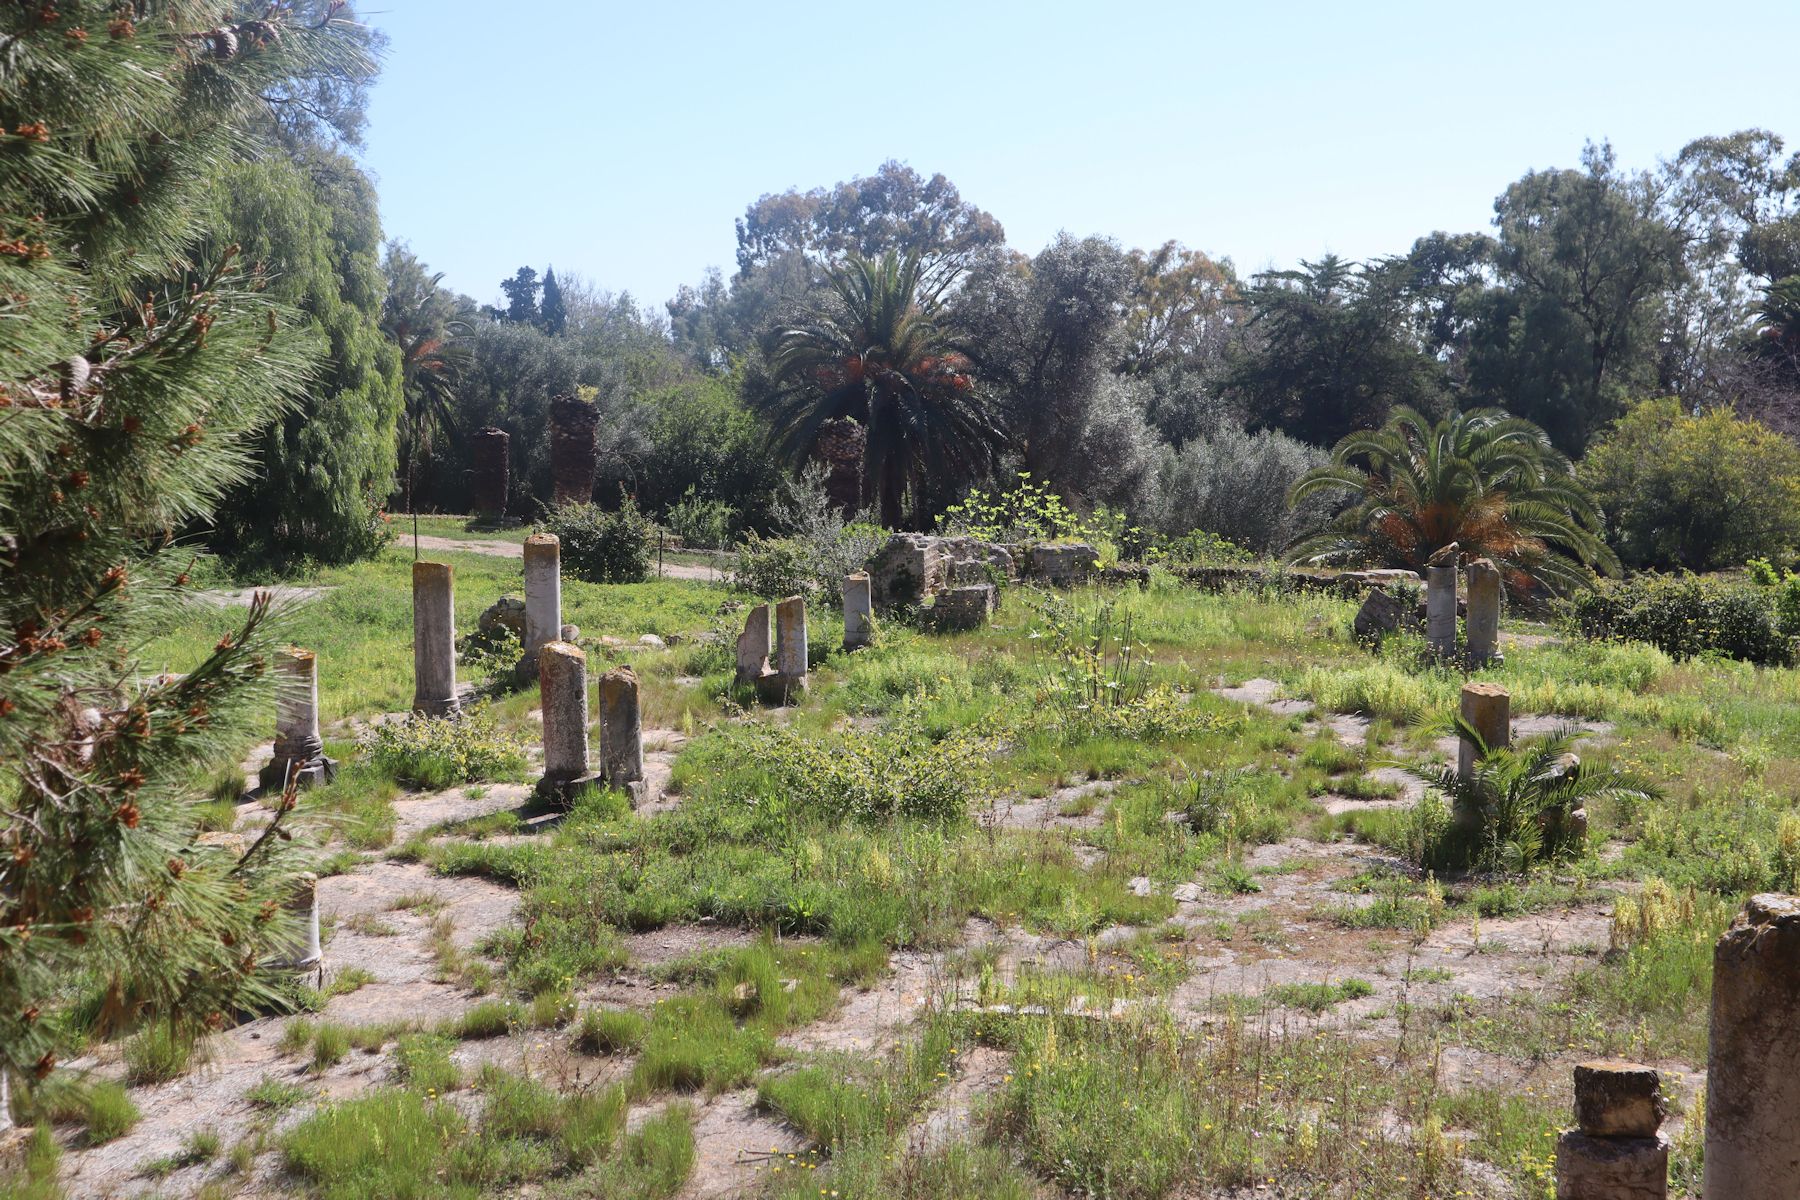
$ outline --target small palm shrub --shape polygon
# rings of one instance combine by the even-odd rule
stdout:
[[[592,583],[638,583],[648,578],[651,560],[651,525],[638,510],[634,499],[627,494],[616,512],[607,512],[589,503],[562,505],[552,510],[539,523],[539,530],[559,537],[562,567],[573,577]]]
[[[1427,867],[1467,867],[1521,873],[1538,863],[1581,851],[1587,823],[1575,814],[1603,801],[1648,802],[1658,797],[1654,787],[1614,768],[1598,769],[1584,763],[1571,749],[1581,730],[1571,725],[1513,748],[1487,747],[1473,727],[1458,718],[1457,732],[1477,747],[1473,775],[1465,780],[1453,765],[1435,769],[1408,767],[1409,773],[1449,800],[1452,819],[1424,849]]]

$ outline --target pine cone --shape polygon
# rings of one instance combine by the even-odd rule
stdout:
[[[238,39],[234,30],[228,27],[221,27],[210,31],[204,35],[215,59],[225,62],[234,56],[238,48]]]

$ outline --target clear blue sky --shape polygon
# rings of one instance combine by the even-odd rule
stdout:
[[[1034,252],[1062,229],[1147,246],[1172,238],[1254,270],[1332,251],[1355,259],[1403,250],[1421,233],[1486,228],[1494,196],[1528,168],[1575,165],[1584,139],[1611,139],[1625,165],[1647,166],[1697,136],[1757,126],[1800,138],[1800,90],[1783,64],[1800,38],[1800,3],[1727,10],[1685,0],[1353,3],[1047,2],[788,3],[364,0],[365,18],[390,34],[390,53],[372,101],[366,163],[378,178],[386,234],[404,239],[454,287],[487,301],[518,265],[554,266],[656,305],[712,265],[733,270],[733,220],[758,195],[866,175],[890,157],[947,177],[1004,224],[1012,246]]]

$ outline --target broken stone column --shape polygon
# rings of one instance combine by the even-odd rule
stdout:
[[[276,654],[274,666],[277,690],[277,720],[272,759],[259,771],[259,782],[264,791],[283,791],[290,781],[304,787],[328,782],[335,777],[336,763],[324,755],[318,717],[316,653],[290,645]]]
[[[1426,571],[1427,641],[1433,653],[1442,659],[1454,657],[1457,646],[1457,569],[1454,565],[1444,566],[1428,566]]]
[[[1557,1143],[1557,1200],[1666,1200],[1669,1142],[1659,1132],[1666,1110],[1656,1069],[1629,1062],[1601,1061],[1581,1064],[1574,1068],[1576,1129],[1562,1134]]]
[[[634,807],[641,802],[644,778],[641,715],[638,678],[629,666],[620,666],[603,674],[599,686],[601,760],[601,776],[609,786],[627,791],[632,795]]]
[[[435,717],[454,716],[459,710],[455,673],[456,656],[455,643],[453,570],[449,564],[416,560],[412,570],[415,678],[413,711]]]
[[[751,608],[744,630],[737,639],[736,652],[736,683],[740,685],[755,683],[774,672],[768,660],[772,645],[770,610],[766,603]]]
[[[1753,897],[1715,946],[1708,1068],[1703,1195],[1734,1200],[1792,1200],[1800,1186],[1800,1019],[1800,897],[1761,893]]]
[[[317,875],[305,872],[295,877],[293,893],[286,907],[298,922],[299,927],[293,937],[274,946],[269,965],[278,969],[309,973],[323,969],[317,889]]]
[[[866,427],[852,418],[840,417],[821,422],[814,443],[813,457],[826,466],[825,492],[832,506],[846,518],[853,517],[861,507],[866,438]]]
[[[1471,682],[1463,685],[1460,698],[1460,714],[1464,722],[1473,727],[1489,751],[1510,745],[1510,693],[1502,685],[1490,682]],[[1459,737],[1458,775],[1465,780],[1472,778],[1478,754],[1475,744],[1466,738]]]
[[[526,538],[523,552],[525,591],[525,626],[523,638],[523,654],[515,669],[515,675],[521,684],[535,675],[539,648],[546,644],[560,639],[562,626],[560,598],[560,540],[555,534],[535,533]]]
[[[1465,569],[1466,585],[1465,652],[1469,666],[1480,668],[1498,659],[1498,639],[1502,592],[1502,577],[1498,568],[1490,559],[1482,558],[1469,562]]]
[[[873,643],[874,621],[871,580],[867,572],[856,572],[845,577],[843,584],[844,648],[848,650],[860,649]]]
[[[538,661],[543,731],[544,773],[537,788],[542,797],[567,804],[576,788],[597,778],[589,769],[587,730],[588,712],[585,653],[577,646],[561,641],[551,641],[540,647]]]
[[[808,687],[808,642],[805,600],[800,595],[781,600],[776,607],[776,658],[775,669],[783,702],[798,699]]]
[[[600,415],[596,406],[572,395],[563,395],[552,399],[549,406],[550,428],[550,463],[553,482],[553,504],[585,503],[592,501],[597,463],[597,445],[596,436]]]
[[[475,515],[490,520],[499,520],[505,512],[510,480],[510,436],[503,430],[487,426],[470,437],[471,472],[470,477],[472,507]]]

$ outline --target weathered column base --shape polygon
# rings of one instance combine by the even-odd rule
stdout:
[[[574,800],[584,789],[593,788],[597,789],[605,786],[603,777],[597,772],[590,771],[576,776],[556,776],[546,775],[539,780],[534,789],[534,797],[545,806],[566,810],[572,807]]]
[[[807,677],[803,676],[796,678],[771,670],[750,681],[754,687],[757,697],[762,703],[777,706],[800,703],[808,687]]]
[[[1576,1130],[1563,1133],[1557,1141],[1557,1200],[1666,1200],[1669,1144],[1665,1137],[1631,1138],[1594,1137]]]
[[[301,930],[290,945],[278,948],[268,961],[269,967],[301,974],[322,973],[323,964],[316,874],[304,873],[296,877],[294,894],[286,907],[299,918]]]
[[[335,779],[339,762],[322,754],[318,754],[308,758],[275,757],[259,770],[258,779],[261,790],[268,793],[285,791],[288,781],[293,778],[301,788],[325,785]]]

